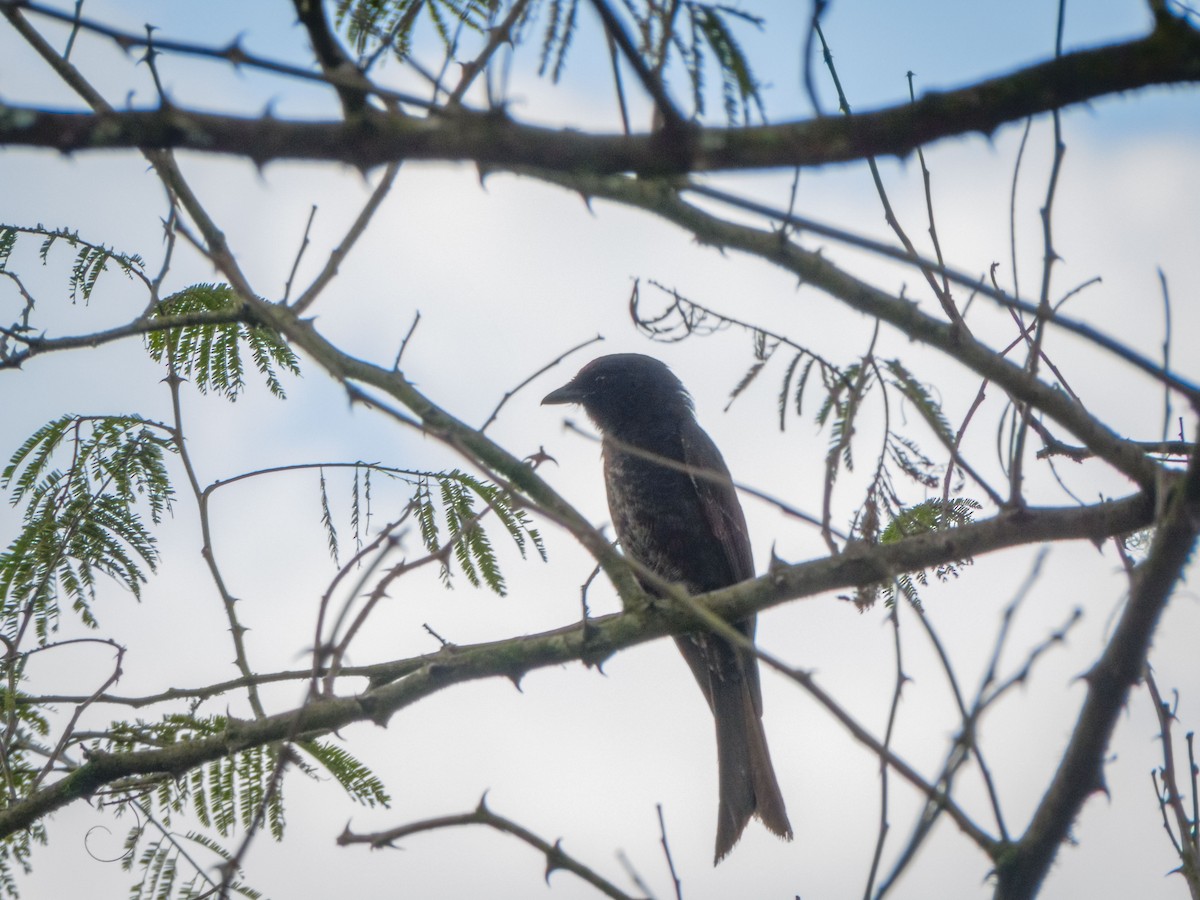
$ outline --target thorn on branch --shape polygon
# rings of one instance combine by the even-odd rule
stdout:
[[[546,865],[544,877],[546,883],[548,886],[551,873],[558,869],[564,868],[563,862],[564,854],[561,847],[562,839],[560,838],[555,841],[553,846],[546,854]]]

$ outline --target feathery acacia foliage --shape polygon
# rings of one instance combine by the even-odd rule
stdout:
[[[335,21],[340,28],[344,28],[351,45],[360,58],[371,57],[387,51],[402,61],[409,55],[414,31],[423,11],[446,46],[454,45],[457,27],[462,26],[480,33],[486,27],[488,16],[495,6],[492,2],[476,0],[338,0],[335,9]]]
[[[140,855],[135,855],[141,828],[134,828],[130,833],[122,863],[124,869],[130,871],[135,863],[143,877],[130,888],[129,900],[200,900],[213,896],[218,884],[207,872],[195,866],[191,853],[198,848],[211,854],[219,865],[231,865],[234,856],[224,847],[206,834],[193,831],[184,833],[164,832],[155,840],[148,843]],[[234,878],[225,886],[226,896],[236,895],[256,900],[266,900],[262,893]],[[186,871],[191,877],[182,877]]]
[[[932,499],[902,510],[887,524],[879,538],[880,544],[892,544],[906,537],[959,527],[973,520],[975,513],[982,509],[982,504],[970,498],[957,497],[946,500]],[[894,581],[881,584],[877,587],[889,607],[894,603],[897,590],[914,607],[920,609],[921,603],[917,588],[928,584],[928,574],[926,570],[898,574]],[[959,576],[960,569],[972,563],[970,557],[944,562],[933,569],[934,577],[943,582]],[[868,587],[857,592],[856,602],[861,609],[874,601],[874,591]]]
[[[735,20],[761,28],[764,20],[731,6],[688,2],[683,4],[689,23],[689,42],[677,41],[691,84],[696,116],[704,114],[704,65],[710,54],[720,76],[724,112],[728,122],[749,124],[753,110],[765,121],[766,115],[758,83],[749,61],[734,35],[730,20]]]
[[[226,839],[254,828],[261,816],[272,838],[282,841],[285,827],[283,793],[278,783],[282,762],[291,765],[307,776],[318,780],[324,772],[334,779],[354,801],[369,807],[390,805],[390,799],[384,785],[372,771],[340,745],[324,740],[303,740],[293,746],[305,752],[303,758],[288,744],[250,747],[198,767],[182,778],[164,777],[141,781],[131,788],[114,792],[106,802],[128,804],[137,821],[126,837],[123,865],[128,871],[136,865],[143,875],[130,896],[142,898],[192,898],[212,889],[212,881],[203,869],[197,869],[184,845],[196,843],[228,865],[234,855],[208,831]],[[173,714],[155,722],[113,722],[104,738],[92,741],[92,751],[116,752],[151,748],[164,748],[184,742],[223,735],[231,725],[226,717]],[[176,817],[190,817],[207,831],[178,833],[172,827]],[[230,888],[248,897],[261,896],[245,884],[234,883]],[[185,880],[181,878],[185,870],[192,874]]]
[[[524,558],[530,542],[544,562],[546,555],[542,538],[524,510],[514,507],[508,495],[498,487],[456,469],[446,473],[430,473],[419,480],[411,503],[416,511],[422,542],[431,554],[443,554],[451,548],[463,574],[474,588],[484,585],[503,597],[506,592],[505,579],[500,571],[490,539],[481,525],[481,519],[488,510],[495,514]],[[444,584],[450,586],[452,573],[449,557],[443,555],[440,573]],[[444,540],[430,481],[436,483],[446,535]],[[475,507],[476,497],[485,504],[481,510]]]
[[[112,262],[127,276],[144,278],[144,261],[138,254],[125,254],[105,245],[86,241],[77,231],[65,228],[49,229],[41,225],[23,226],[0,224],[0,271],[5,271],[19,235],[24,234],[43,238],[37,252],[44,266],[48,264],[52,247],[61,242],[76,251],[68,279],[69,298],[73,303],[81,300],[86,304],[90,299],[100,276]]]
[[[373,463],[357,462],[352,465],[353,473],[350,495],[350,520],[356,551],[361,549],[370,529],[372,474],[398,480],[412,487],[403,518],[415,516],[422,545],[429,555],[440,562],[440,578],[447,587],[452,586],[454,560],[472,587],[484,586],[503,597],[506,592],[506,585],[496,553],[486,527],[488,514],[494,514],[523,559],[531,544],[540,558],[545,561],[545,547],[541,534],[526,511],[514,505],[508,492],[492,483],[457,469],[444,472],[403,469]],[[341,550],[325,467],[319,466],[320,517],[330,555],[337,563]]]
[[[42,711],[32,704],[23,702],[24,698],[15,687],[20,681],[25,660],[21,657],[7,665],[7,687],[0,689],[0,700],[8,730],[8,737],[3,760],[3,797],[24,797],[35,788],[40,769],[38,762],[40,755],[48,751],[46,743],[51,731],[50,723]],[[17,870],[29,875],[31,869],[31,857],[34,844],[46,844],[46,829],[42,822],[0,839],[0,897],[18,897],[16,877]]]
[[[159,558],[154,538],[136,509],[143,503],[154,525],[171,506],[173,495],[164,455],[175,450],[174,438],[167,426],[135,416],[96,417],[65,415],[41,427],[13,454],[0,476],[0,489],[9,490],[11,504],[24,506],[22,530],[0,556],[0,613],[5,634],[14,639],[30,618],[42,643],[57,626],[61,597],[65,597],[86,625],[96,626],[92,608],[98,574],[108,575],[138,597],[148,569],[153,572]],[[66,468],[54,467],[54,461],[68,457]]]
[[[680,70],[688,83],[693,105],[692,117],[702,118],[706,111],[706,67],[714,66],[720,83],[722,106],[728,123],[749,122],[753,111],[766,120],[759,84],[749,59],[733,33],[737,25],[761,28],[764,20],[736,6],[690,0],[676,4],[651,2],[647,0],[623,0],[622,5],[633,26],[636,48],[647,68],[657,72],[669,72],[669,53],[674,49]],[[335,22],[344,30],[361,63],[368,64],[386,52],[403,61],[410,55],[414,33],[424,15],[449,53],[456,52],[463,28],[481,34],[492,26],[503,4],[490,0],[339,0],[335,8]],[[557,82],[565,69],[567,57],[577,33],[580,14],[580,0],[553,0],[531,4],[516,24],[518,28],[533,24],[541,33],[539,72]]]
[[[954,435],[938,400],[900,360],[879,361],[870,353],[846,365],[837,366],[784,335],[771,333],[708,308],[654,282],[650,284],[669,298],[661,312],[647,313],[636,288],[629,307],[635,326],[654,341],[672,342],[713,335],[731,326],[750,333],[753,361],[730,392],[727,409],[755,383],[780,350],[792,351],[781,376],[776,403],[780,430],[784,430],[791,414],[803,417],[805,395],[816,371],[820,386],[819,404],[813,418],[817,425],[828,430],[827,483],[831,492],[842,469],[854,472],[856,441],[861,444],[860,417],[870,408],[870,433],[880,433],[882,448],[849,533],[872,543],[878,540],[880,529],[909,518],[911,510],[923,505],[904,500],[896,483],[897,473],[926,492],[937,487],[944,472],[921,448],[916,438],[893,425],[904,417],[894,414],[892,390],[917,410],[922,420],[946,448],[954,445]],[[951,514],[939,527],[958,524]]]
[[[11,648],[18,648],[29,624],[43,648],[59,626],[62,602],[69,602],[83,624],[95,629],[98,576],[107,575],[136,596],[160,559],[153,531],[176,500],[167,461],[178,449],[176,427],[136,416],[90,416],[66,414],[42,426],[15,450],[0,475],[0,487],[22,511],[24,527],[0,556],[0,624]],[[187,848],[202,848],[227,865],[235,856],[221,841],[258,827],[259,818],[276,841],[284,834],[283,773],[289,767],[315,778],[328,773],[356,803],[386,806],[390,800],[381,779],[347,750],[325,739],[296,742],[302,756],[286,745],[250,746],[192,770],[186,777],[154,776],[110,791],[105,802],[132,810],[138,821],[127,836],[124,866],[142,873],[130,896],[166,900],[206,896],[215,885]],[[417,515],[426,550],[441,557],[443,579],[450,584],[452,556],[470,583],[504,594],[506,584],[483,520],[491,512],[524,557],[530,542],[544,559],[542,538],[527,516],[498,486],[461,471],[413,471],[360,463],[354,465],[350,517],[357,549],[370,537],[372,473],[402,479],[416,489],[408,508]],[[228,314],[229,320],[161,328],[145,334],[147,352],[179,380],[188,379],[197,390],[235,401],[246,387],[247,354],[272,394],[283,399],[282,373],[299,374],[297,356],[273,329],[240,321],[240,305],[230,286],[197,283],[156,304],[151,318]],[[68,732],[53,749],[52,724],[37,701],[20,696],[27,651],[8,654],[2,663],[8,689],[1,689],[9,732],[4,755],[5,798],[19,798],[35,788],[44,772],[38,757],[55,758],[70,771],[79,741]],[[158,720],[113,723],[87,746],[112,753],[165,747],[222,734],[230,723],[225,717],[168,712]],[[106,263],[114,260],[127,272],[141,273],[141,260],[81,240],[73,232],[7,228],[0,231],[0,265],[7,263],[20,233],[42,234],[42,261],[59,239],[79,248],[68,284],[72,297],[89,298]],[[44,840],[45,828],[39,822],[0,841],[0,896],[16,896],[15,869],[27,870],[32,843]],[[323,468],[320,472],[321,518],[336,560],[338,541]],[[177,817],[193,820],[202,830],[177,833],[170,828]],[[225,888],[246,897],[260,896],[252,888],[234,879]]]
[[[176,374],[194,379],[196,387],[203,393],[214,391],[234,401],[245,387],[245,366],[242,359],[241,344],[245,344],[257,369],[264,377],[270,393],[282,399],[286,395],[279,376],[280,368],[294,375],[299,375],[298,361],[293,351],[269,328],[237,322],[190,325],[150,332],[145,339],[153,360],[167,363]],[[156,308],[155,315],[160,317],[191,313],[236,313],[241,306],[231,288],[223,284],[196,284],[165,299]]]

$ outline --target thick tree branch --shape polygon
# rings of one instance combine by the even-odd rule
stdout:
[[[1108,745],[1131,688],[1141,677],[1154,630],[1194,549],[1200,532],[1200,459],[1193,458],[1186,476],[1167,491],[1149,555],[1132,573],[1130,596],[1106,650],[1085,678],[1089,690],[1060,765],[1024,836],[997,863],[997,900],[1022,900],[1036,896],[1057,853],[1086,799],[1094,792],[1105,790],[1103,767]]]
[[[142,315],[127,323],[101,331],[78,335],[70,335],[54,338],[16,332],[0,327],[0,333],[12,339],[15,344],[23,345],[21,349],[4,352],[0,349],[0,370],[9,368],[18,369],[32,357],[46,353],[96,347],[132,336],[189,326],[229,324],[246,321],[246,315],[241,309],[217,312],[199,312],[159,316]]]
[[[278,159],[338,160],[365,169],[396,160],[469,160],[489,167],[534,166],[559,171],[668,173],[809,166],[888,155],[904,157],[921,145],[952,136],[994,132],[1000,125],[1063,107],[1155,85],[1200,82],[1200,33],[1178,20],[1160,19],[1153,33],[1141,39],[1074,53],[953,91],[927,94],[916,102],[851,116],[742,128],[681,128],[641,135],[593,134],[523,125],[499,114],[461,111],[418,119],[366,110],[349,121],[300,122],[213,115],[171,107],[146,111],[74,113],[0,104],[0,145],[40,147],[68,151],[139,147],[178,148],[242,156],[259,164]],[[10,20],[15,14],[8,3],[0,3]]]
[[[576,661],[597,662],[625,648],[694,627],[694,613],[668,605],[645,606],[548,632],[466,647],[447,647],[436,653],[355,670],[370,675],[370,688],[357,696],[313,698],[301,708],[249,721],[231,721],[227,734],[151,750],[92,754],[89,761],[59,781],[0,811],[0,839],[75,801],[88,797],[105,785],[138,775],[165,774],[177,777],[199,765],[251,747],[327,733],[357,722],[371,721],[384,726],[397,711],[454,684],[491,677],[521,678],[529,670]],[[697,598],[707,608],[730,622],[794,599],[885,580],[898,573],[1032,542],[1073,539],[1099,540],[1143,527],[1152,520],[1154,501],[1140,493],[1121,500],[1084,507],[1029,509],[1006,512],[986,521],[877,546],[852,545],[839,556],[783,567],[765,576]],[[1200,478],[1186,482],[1193,493]]]
[[[293,6],[300,22],[308,33],[314,55],[327,79],[335,85],[345,114],[350,117],[365,108],[367,94],[371,89],[371,83],[345,52],[330,28],[325,11],[325,4],[319,0],[293,0]]]

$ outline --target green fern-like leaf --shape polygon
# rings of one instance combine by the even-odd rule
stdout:
[[[419,479],[412,503],[414,507],[423,544],[430,553],[437,553],[441,549],[439,528],[436,509],[432,501],[432,496],[429,489],[429,476]]]
[[[364,764],[338,745],[324,741],[305,741],[298,745],[334,777],[352,799],[366,807],[390,807],[390,797],[382,781]]]
[[[548,20],[545,26],[538,71],[539,76],[544,75],[549,68],[552,82],[557,83],[565,68],[567,54],[576,32],[579,0],[552,0],[549,6]]]
[[[956,497],[944,503],[939,499],[931,499],[903,510],[889,522],[880,535],[880,544],[890,544],[911,536],[958,527],[973,520],[975,513],[983,507],[972,498]],[[910,573],[902,573],[891,583],[878,586],[889,607],[895,600],[897,589],[913,607],[920,609],[921,604],[917,588],[928,583],[926,570],[920,570]],[[935,568],[934,574],[941,582],[957,577],[962,568],[971,564],[971,558],[966,558],[944,563]]]
[[[4,225],[0,225],[0,271],[4,271],[7,267],[8,261],[15,246],[19,231],[11,226]]]
[[[926,386],[916,379],[899,360],[892,360],[885,363],[886,370],[893,376],[892,382],[917,409],[928,424],[940,437],[947,446],[952,446],[954,441],[954,433],[940,405],[932,396]]]
[[[542,560],[546,559],[544,544],[538,531],[531,527],[529,518],[523,510],[513,507],[509,495],[496,485],[476,478],[456,469],[451,475],[461,480],[477,495],[485,501],[495,515],[499,518],[523,557],[526,557],[527,541],[531,541]]]
[[[891,432],[888,436],[886,453],[889,459],[909,478],[927,488],[932,489],[938,487],[940,469],[924,454],[913,440]]]
[[[765,118],[758,82],[750,67],[748,59],[733,34],[726,19],[735,18],[762,27],[762,20],[734,8],[716,4],[688,3],[687,8],[692,21],[693,33],[701,37],[714,58],[720,74],[726,119],[732,124],[739,120],[749,123],[751,104]],[[699,57],[698,48],[693,51]]]
[[[221,837],[228,837],[240,827],[244,830],[250,826],[268,795],[277,765],[279,749],[275,746],[256,746],[217,759],[191,771],[187,778],[162,780],[159,791],[152,793],[159,815],[168,818],[171,813],[191,809],[203,827],[214,829]],[[217,736],[228,731],[228,720],[220,716],[198,717],[173,713],[156,722],[122,722],[113,724],[100,748],[115,751],[167,746],[184,741]],[[266,803],[266,822],[276,840],[282,838],[284,828],[283,805],[276,792]]]
[[[753,382],[762,371],[766,363],[766,359],[756,359],[732,390],[725,408],[727,412],[734,402]]]
[[[544,542],[525,511],[513,506],[507,494],[497,486],[458,470],[447,473],[425,473],[419,477],[410,503],[415,513],[422,541],[428,553],[437,554],[444,550],[442,521],[453,547],[450,552],[462,573],[473,586],[485,586],[503,597],[506,586],[491,539],[486,529],[483,513],[489,511],[495,515],[523,557],[531,544],[542,559],[546,558]],[[451,586],[452,571],[449,560],[444,557],[440,573],[444,584]],[[437,485],[437,503],[431,488],[431,481]],[[479,499],[487,506],[486,511],[476,505]]]
[[[330,508],[323,467],[320,471],[319,481],[322,515],[322,523],[325,528],[328,548],[331,556],[338,565],[339,547],[337,534]]]
[[[982,508],[978,502],[970,498],[955,497],[944,503],[939,499],[930,499],[906,509],[886,526],[881,535],[880,542],[884,544],[894,543],[906,537],[960,526],[973,520],[974,513]]]
[[[131,887],[130,900],[193,900],[212,896],[219,883],[210,873],[213,867],[197,870],[196,847],[202,848],[212,854],[218,863],[226,864],[233,860],[233,853],[207,835],[191,831],[182,835],[166,831],[156,840],[148,844],[135,863],[142,872],[142,879]],[[227,886],[232,893],[255,900],[264,898],[260,892],[235,879]],[[127,845],[126,869],[132,869],[133,851],[147,829],[141,827],[133,830]],[[183,871],[192,871],[191,877],[184,882],[180,877]],[[189,848],[185,844],[196,845]]]
[[[857,414],[860,408],[860,401],[869,389],[874,379],[871,368],[864,368],[860,362],[845,369],[840,378],[822,371],[828,393],[817,417],[818,424],[823,425],[830,421],[830,437],[828,457],[833,460],[839,455],[848,472],[854,469],[852,446]]]
[[[363,537],[369,525],[370,513],[369,499],[370,495],[370,480],[371,468],[366,468],[360,473],[360,467],[356,467],[354,471],[354,477],[352,489],[351,514],[351,526],[354,536],[356,551],[361,549],[364,542]]]
[[[413,32],[418,23],[421,13],[425,13],[446,47],[453,45],[457,23],[470,30],[481,33],[486,29],[491,5],[485,0],[338,0],[334,12],[334,21],[337,28],[344,31],[354,50],[361,57],[371,56],[381,51],[389,51],[398,59],[404,59],[409,54]]]
[[[42,740],[49,734],[50,726],[42,711],[23,700],[27,699],[21,692],[0,688],[0,703],[10,730],[4,751],[4,779],[6,796],[21,797],[28,796],[50,750]],[[28,828],[11,834],[0,841],[0,898],[18,898],[17,873],[31,874],[30,860],[34,845],[47,843],[44,824],[36,823]],[[5,662],[6,680],[11,684],[20,683],[24,657]]]
[[[477,587],[481,584],[479,574],[474,563],[475,553],[474,537],[478,534],[479,528],[471,495],[462,482],[454,477],[439,478],[439,486],[443,507],[443,512],[454,543],[453,548],[454,555],[464,575],[472,585]],[[497,592],[503,594],[503,585]]]
[[[157,547],[137,508],[143,502],[155,524],[171,506],[173,492],[165,461],[165,451],[175,452],[174,438],[167,427],[136,416],[83,417],[66,415],[40,428],[13,454],[0,476],[0,489],[9,490],[12,504],[24,506],[23,527],[0,556],[0,625],[9,632],[26,612],[32,613],[39,638],[44,641],[57,625],[60,599],[65,597],[86,625],[96,625],[91,608],[98,575],[107,575],[138,597],[148,569],[153,572],[158,560]],[[70,454],[67,470],[51,468],[55,459]]]
[[[48,265],[52,247],[61,242],[72,248],[75,253],[68,284],[71,302],[89,301],[101,274],[106,271],[110,263],[114,264],[127,276],[137,275],[144,277],[144,260],[136,254],[125,254],[105,245],[92,243],[84,239],[75,231],[68,229],[49,229],[39,224],[35,226],[0,225],[0,271],[6,268],[19,235],[23,234],[41,237],[42,241],[39,250],[39,257],[43,265]]]
[[[266,327],[232,321],[176,327],[148,333],[146,343],[151,357],[157,361],[171,364],[177,373],[192,379],[201,392],[215,391],[234,401],[245,387],[245,369],[241,350],[243,343],[249,351],[254,364],[273,395],[284,399],[285,393],[280,378],[280,370],[299,375],[298,358],[274,331]],[[181,291],[162,301],[155,310],[156,317],[202,313],[235,315],[240,305],[231,287],[223,284],[198,284]]]
[[[0,896],[13,899],[20,897],[15,875],[19,872],[26,876],[32,873],[31,856],[35,844],[46,845],[45,828],[38,824],[26,830],[14,833],[0,841]]]

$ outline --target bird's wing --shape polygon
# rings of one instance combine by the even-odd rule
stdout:
[[[690,475],[707,525],[726,558],[731,576],[729,584],[735,584],[754,577],[755,573],[747,524],[727,467],[716,445],[694,420],[680,432],[684,461],[691,471]],[[757,661],[752,654],[726,646],[726,653],[732,652],[738,660],[756,713],[761,717],[762,703]],[[756,618],[752,616],[733,624],[753,642]],[[698,472],[715,472],[720,478],[706,477]],[[726,585],[711,585],[712,589]]]
[[[711,439],[696,423],[692,422],[680,432],[684,461],[689,468],[690,475],[708,526],[727,559],[731,577],[729,585],[754,577],[754,567],[747,525],[728,470],[719,451]],[[698,471],[707,471],[717,474],[718,478],[701,476]]]

